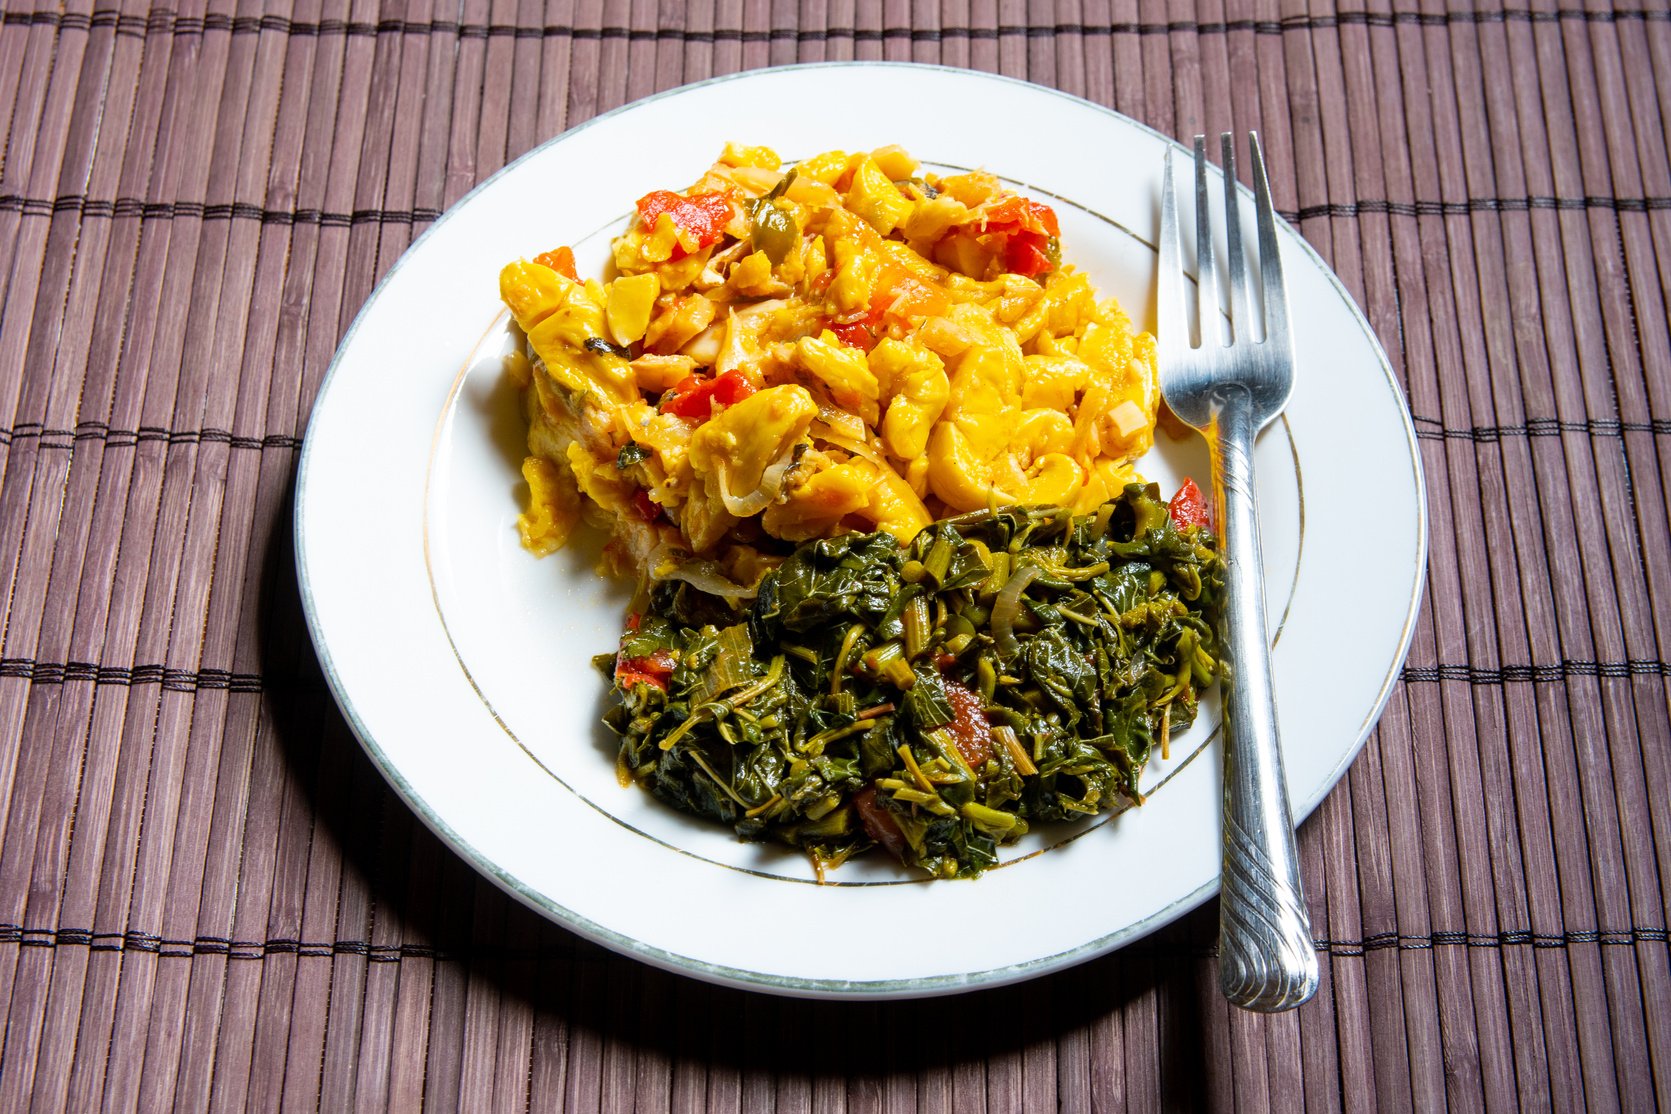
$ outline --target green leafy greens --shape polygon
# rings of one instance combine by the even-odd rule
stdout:
[[[1210,617],[1224,578],[1214,539],[1204,526],[1177,527],[1155,488],[1133,484],[1093,515],[1076,516],[1060,508],[1001,508],[938,522],[904,548],[887,534],[850,534],[803,544],[766,578],[745,613],[684,583],[658,582],[615,653],[598,658],[620,696],[605,721],[621,737],[620,768],[676,808],[731,825],[745,839],[779,839],[808,851],[820,871],[876,844],[937,877],[974,876],[997,862],[997,847],[1026,833],[1030,822],[1071,820],[1140,801],[1139,779],[1152,751],[1194,720],[1199,695],[1220,669]]]

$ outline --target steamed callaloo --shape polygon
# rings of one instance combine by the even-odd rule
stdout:
[[[1004,507],[972,512],[933,524],[903,547],[890,533],[848,533],[802,544],[762,580],[754,601],[741,610],[684,582],[662,581],[631,616],[618,653],[599,658],[621,698],[606,720],[621,737],[620,771],[679,809],[729,824],[745,839],[779,839],[807,851],[820,872],[876,845],[937,877],[972,876],[997,863],[997,847],[1024,835],[1030,823],[1078,819],[1141,800],[1138,779],[1151,753],[1189,725],[1219,666],[1209,615],[1222,583],[1221,565],[1193,483],[1167,506],[1153,487],[1133,484],[1089,515],[1057,507]]]

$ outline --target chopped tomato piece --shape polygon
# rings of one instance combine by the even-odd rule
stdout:
[[[550,252],[542,253],[534,258],[534,262],[546,266],[572,280],[577,280],[577,274],[575,260],[572,249],[567,246],[562,246]]]
[[[907,845],[905,838],[895,819],[878,799],[878,791],[873,784],[862,789],[854,795],[853,804],[868,835],[896,857],[902,859]]]
[[[1177,528],[1181,530],[1210,524],[1210,516],[1201,491],[1192,479],[1186,478],[1169,504],[1170,515]]]
[[[716,377],[688,376],[661,398],[660,407],[661,412],[702,422],[712,417],[712,403],[716,402],[724,406],[734,405],[755,393],[756,387],[738,371],[730,371]]]
[[[824,327],[829,329],[846,345],[868,351],[874,347],[885,319],[890,318],[903,322],[909,319],[943,315],[950,310],[950,299],[944,290],[924,281],[897,267],[885,265],[866,314],[860,318],[843,322],[826,320]]]
[[[618,659],[615,675],[616,685],[623,690],[629,690],[639,683],[647,683],[665,692],[675,664],[671,651],[661,649],[646,657]]]
[[[1005,270],[1026,277],[1033,277],[1056,269],[1049,248],[1049,238],[1040,233],[1022,231],[1009,236],[1005,245]]]
[[[840,323],[832,321],[825,326],[846,346],[861,349],[868,352],[875,344],[876,338],[863,321]]]
[[[625,626],[628,632],[634,632],[638,631],[641,625],[643,617],[642,613],[636,612],[631,612],[627,617]]]
[[[844,323],[830,321],[825,325],[843,344],[868,352],[874,347],[877,341],[876,331],[881,323],[881,314],[873,308],[864,318]]]
[[[672,254],[675,259],[717,242],[724,234],[724,229],[734,214],[729,192],[708,191],[687,196],[664,190],[658,190],[645,195],[637,203],[637,210],[645,229],[653,229],[663,213],[668,214],[684,239],[694,240],[694,247],[688,250],[682,245],[676,246]]]
[[[970,766],[978,771],[992,757],[993,737],[990,725],[983,710],[980,695],[948,678],[943,680],[944,689],[952,707],[954,718],[947,726],[961,755]]]
[[[731,371],[721,375],[715,380],[714,399],[725,406],[734,405],[756,393],[756,389],[750,381],[738,371]]]
[[[835,336],[846,346],[860,349],[867,352],[874,347],[877,337],[863,322],[841,324],[832,322],[828,327]]]
[[[1049,237],[1059,236],[1059,224],[1055,213],[1049,206],[1018,196],[1012,196],[998,203],[987,211],[986,222],[988,231],[1001,231],[1007,226]]]
[[[1057,265],[1052,241],[1059,237],[1059,224],[1055,213],[1050,207],[1020,196],[1012,196],[991,207],[986,213],[985,228],[988,243],[1002,248],[1005,270],[1031,278],[1052,271]]]

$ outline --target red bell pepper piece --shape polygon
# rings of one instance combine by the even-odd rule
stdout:
[[[650,192],[638,200],[636,207],[644,227],[652,230],[663,213],[669,214],[675,225],[686,237],[693,239],[697,250],[717,242],[724,234],[724,228],[734,215],[729,192],[702,192],[687,196],[664,190]],[[676,245],[670,257],[677,259],[689,253],[682,245]]]
[[[751,382],[738,371],[730,371],[716,377],[687,376],[662,398],[659,408],[662,412],[703,422],[712,417],[712,403],[717,402],[724,406],[732,406],[755,393],[756,389]]]
[[[655,523],[663,516],[663,508],[651,499],[648,491],[639,488],[634,494],[631,501],[635,512],[647,523]]]
[[[1210,524],[1210,516],[1201,491],[1192,479],[1186,478],[1169,504],[1169,513],[1176,527],[1181,530]]]
[[[950,308],[950,300],[944,290],[920,279],[901,268],[885,264],[871,308],[873,313],[879,309],[902,322],[908,318],[944,315]]]
[[[576,264],[572,249],[567,246],[562,246],[550,252],[542,253],[534,258],[534,262],[551,268],[571,280],[577,280]]]

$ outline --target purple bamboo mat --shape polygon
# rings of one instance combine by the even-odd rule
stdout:
[[[0,808],[0,1109],[894,1110],[1671,1108],[1671,743],[1665,638],[1671,637],[1671,327],[1670,11],[1561,0],[1512,8],[1363,4],[896,2],[563,3],[558,0],[243,3],[2,0],[0,30]],[[1057,976],[959,999],[897,1004],[808,1004],[716,989],[614,957],[526,913],[439,845],[372,771],[326,694],[298,615],[287,504],[309,407],[339,337],[376,280],[438,212],[511,157],[600,111],[694,79],[770,64],[844,58],[910,59],[998,71],[1094,99],[1177,137],[1224,126],[1262,131],[1280,206],[1345,280],[1384,342],[1414,411],[1432,504],[1429,585],[1408,668],[1363,756],[1300,833],[1324,980],[1314,1004],[1276,1019],[1234,1013],[1217,998],[1213,906],[1133,947]]]

